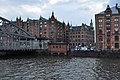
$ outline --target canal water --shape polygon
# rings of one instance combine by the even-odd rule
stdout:
[[[120,80],[120,59],[114,59],[107,58],[109,59],[99,58],[86,58],[74,57],[70,58],[66,57],[41,57],[37,56],[39,57],[28,57],[10,58],[0,59],[0,80]]]

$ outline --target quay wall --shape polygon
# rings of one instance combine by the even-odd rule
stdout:
[[[120,51],[71,51],[70,53],[69,51],[67,55],[63,55],[62,56],[75,57],[83,57],[98,58],[120,58]],[[31,55],[44,56],[55,56],[53,55],[51,55],[48,50],[42,50],[39,49],[35,50],[0,50],[0,56],[6,55],[4,56],[8,55],[6,56],[15,56],[13,55],[17,56],[21,56],[22,55],[27,56]],[[54,55],[56,56],[61,56],[61,55]]]
[[[76,57],[85,57],[98,58],[120,58],[120,51],[74,51],[70,53],[69,56]]]
[[[25,56],[30,55],[36,53],[36,50],[0,50],[0,56],[5,55],[10,56],[17,55],[15,56],[19,55],[17,56],[22,55],[27,55]]]

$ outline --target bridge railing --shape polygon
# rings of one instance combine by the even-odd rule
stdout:
[[[40,49],[39,42],[37,41],[32,40],[34,41],[16,41],[12,42],[0,41],[0,50],[23,50],[36,49]]]

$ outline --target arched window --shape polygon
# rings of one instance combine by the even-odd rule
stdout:
[[[99,34],[102,34],[102,30],[99,30]]]
[[[74,47],[74,42],[73,45]]]
[[[115,28],[115,34],[118,34],[119,32],[118,28]]]

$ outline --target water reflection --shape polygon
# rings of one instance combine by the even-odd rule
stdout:
[[[105,79],[111,80],[111,79],[115,80],[120,79],[119,77],[120,73],[119,67],[120,63],[119,64],[119,59],[106,59],[88,58],[76,58],[58,57],[36,57],[32,58],[28,58],[10,59],[6,59],[0,60],[0,78],[6,80],[26,80],[107,80]]]

